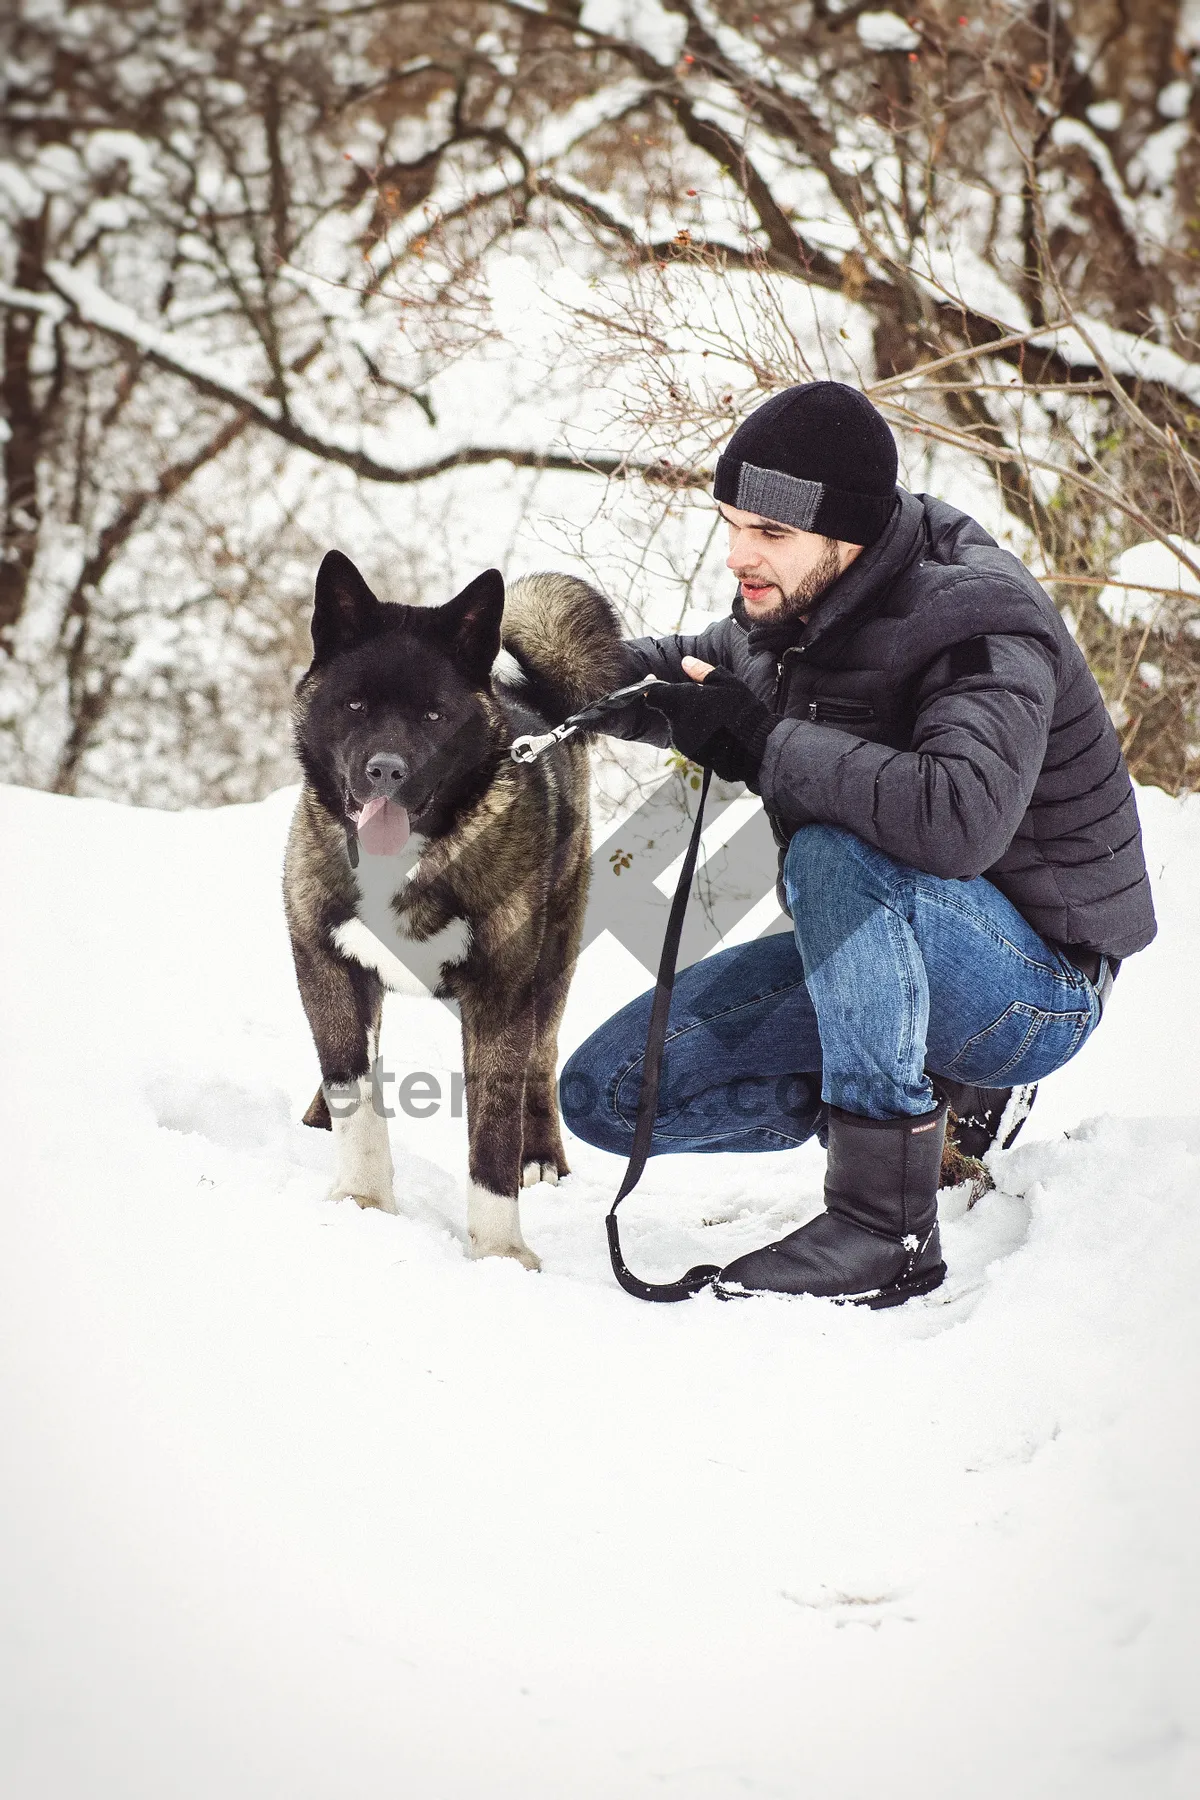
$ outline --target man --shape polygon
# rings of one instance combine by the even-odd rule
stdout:
[[[896,445],[883,418],[860,392],[834,382],[794,386],[764,403],[738,428],[718,463],[714,495],[729,530],[729,567],[740,583],[733,611],[698,635],[632,641],[630,679],[652,672],[664,682],[626,733],[665,744],[760,793],[780,848],[781,892],[794,929],[725,951],[679,974],[668,1033],[654,1152],[783,1149],[827,1128],[826,1212],[723,1271],[718,1292],[811,1294],[888,1306],[932,1290],[944,1278],[935,1210],[949,1093],[1033,1084],[1073,1057],[1095,1028],[1121,960],[1149,943],[1156,929],[1132,787],[1102,696],[1063,620],[1027,571],[968,517],[942,501],[896,488]],[[561,1082],[564,1117],[583,1139],[618,1152],[630,1149],[650,995],[612,1017],[570,1060]]]

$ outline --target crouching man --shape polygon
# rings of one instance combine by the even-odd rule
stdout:
[[[718,1292],[809,1294],[889,1306],[934,1289],[944,1276],[935,1208],[949,1095],[1034,1084],[1074,1056],[1096,1028],[1121,961],[1153,939],[1155,922],[1130,777],[1095,680],[1054,606],[1021,564],[954,506],[896,488],[896,445],[883,418],[859,391],[825,381],[793,387],[765,402],[736,430],[718,464],[714,495],[729,530],[729,567],[740,585],[732,611],[700,634],[630,642],[630,681],[650,672],[667,684],[630,721],[624,734],[663,744],[760,793],[780,848],[781,896],[794,928],[704,959],[676,979],[653,1151],[754,1151],[787,1148],[827,1130],[826,1210],[804,1226],[723,1270]],[[625,1155],[631,1147],[651,995],[610,1018],[570,1059],[560,1084],[565,1119],[582,1139]]]

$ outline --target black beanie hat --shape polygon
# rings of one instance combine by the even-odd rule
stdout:
[[[717,463],[713,497],[720,502],[802,529],[863,546],[869,546],[881,535],[892,511],[896,492],[897,452],[894,437],[880,413],[860,391],[838,382],[823,381],[792,386],[764,402],[737,428]]]

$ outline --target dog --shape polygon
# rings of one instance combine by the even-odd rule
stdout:
[[[521,1235],[519,1189],[568,1174],[556,1099],[557,1033],[580,942],[589,874],[588,753],[582,738],[563,742],[531,765],[516,765],[508,753],[514,736],[542,731],[619,685],[625,674],[617,615],[607,599],[573,576],[537,575],[515,582],[507,597],[500,573],[489,569],[442,606],[381,603],[348,557],[331,550],[317,574],[312,624],[313,660],[296,689],[293,732],[304,783],[288,839],[283,896],[299,988],[323,1078],[303,1122],[333,1132],[337,1168],[331,1195],[396,1213],[387,1123],[375,1099],[384,988],[456,1001],[461,1018],[469,1157],[467,1212],[471,1255],[512,1257],[531,1270],[540,1263]]]

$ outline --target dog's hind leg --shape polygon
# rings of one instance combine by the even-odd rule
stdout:
[[[523,1118],[522,1185],[527,1187],[543,1181],[553,1185],[570,1172],[562,1143],[557,1101],[557,1036],[554,1032],[547,1038],[540,1038],[535,1045],[526,1080]]]
[[[535,1036],[526,1073],[522,1127],[522,1182],[526,1187],[543,1180],[553,1184],[570,1172],[563,1147],[557,1092],[557,1035],[573,970],[545,957],[537,991]],[[550,932],[547,939],[559,937],[559,932]]]
[[[378,974],[321,948],[293,939],[293,950],[302,1001],[312,1030],[322,1074],[322,1086],[305,1116],[305,1123],[320,1124],[319,1099],[334,1136],[336,1172],[330,1198],[352,1197],[359,1205],[395,1213],[394,1176],[381,1087],[375,1077],[383,992]]]

